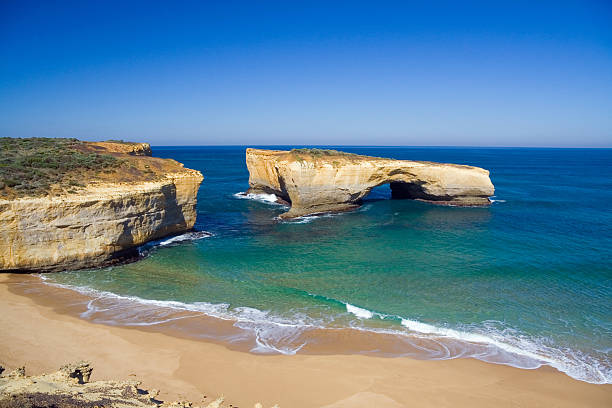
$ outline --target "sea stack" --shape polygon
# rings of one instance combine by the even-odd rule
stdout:
[[[149,241],[192,229],[196,219],[196,203],[198,189],[203,177],[199,171],[188,169],[175,160],[151,157],[151,147],[145,143],[103,142],[84,142],[73,139],[17,139],[1,138],[3,164],[11,167],[10,173],[1,174],[0,187],[0,271],[52,271],[100,266],[132,258],[136,252],[136,247]]]
[[[391,188],[393,198],[415,199],[443,205],[460,206],[485,206],[490,204],[489,197],[494,194],[494,187],[489,177],[489,171],[481,168],[463,165],[391,159],[358,155],[332,150],[310,149],[294,149],[290,151],[266,150],[247,148],[246,153],[246,162],[249,173],[249,192],[274,194],[291,205],[290,210],[280,216],[284,219],[318,213],[346,211],[357,207],[361,201],[374,187],[389,183]]]

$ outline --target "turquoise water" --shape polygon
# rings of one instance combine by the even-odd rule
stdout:
[[[232,320],[255,334],[254,352],[294,353],[306,345],[304,333],[315,328],[353,327],[364,332],[378,332],[419,339],[425,358],[471,357],[528,368],[549,364],[580,380],[596,383],[612,383],[612,210],[612,149],[380,148],[340,148],[346,151],[376,156],[468,164],[489,169],[497,193],[490,208],[461,208],[441,207],[409,200],[391,200],[388,185],[373,190],[359,210],[339,215],[304,218],[283,223],[275,217],[287,209],[257,197],[249,199],[236,195],[249,187],[243,147],[154,147],[155,156],[172,158],[203,172],[205,179],[199,192],[197,229],[211,234],[184,236],[185,240],[164,241],[142,248],[149,255],[140,262],[109,268],[47,275],[47,282],[69,285],[92,294],[90,315],[102,309],[115,312],[114,324],[155,324],[143,309],[113,302],[127,299],[153,307],[186,309]]]

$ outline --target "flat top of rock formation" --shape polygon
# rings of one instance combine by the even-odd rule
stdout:
[[[481,170],[480,168],[467,165],[463,165],[450,163],[442,163],[422,161],[404,160],[362,155],[329,149],[307,148],[300,148],[289,150],[268,150],[251,148],[247,148],[247,154],[253,154],[265,156],[278,161],[311,163],[318,164],[330,164],[335,167],[348,164],[357,164],[361,162],[366,162],[380,164],[396,163],[400,162],[404,164],[409,163],[416,165],[431,165],[448,166],[462,168],[471,168]]]
[[[86,142],[75,139],[59,138],[0,138],[0,199],[12,199],[24,197],[53,196],[76,193],[93,182],[106,183],[125,183],[155,181],[170,173],[191,172],[176,160],[151,157],[151,149],[147,143],[133,143],[120,141]]]

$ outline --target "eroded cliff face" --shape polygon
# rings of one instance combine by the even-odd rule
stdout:
[[[302,149],[289,151],[262,150],[249,148],[246,152],[246,161],[249,172],[249,192],[274,194],[291,204],[291,209],[280,217],[288,218],[323,212],[345,211],[356,207],[365,196],[375,187],[386,183],[390,184],[393,198],[408,198],[426,201],[438,204],[460,206],[481,206],[490,204],[489,197],[494,194],[494,187],[490,180],[488,171],[481,168],[461,165],[389,159],[349,154],[340,152]]]
[[[84,186],[73,191],[34,197],[23,197],[12,199],[0,199],[0,270],[56,270],[75,269],[102,265],[133,255],[134,248],[146,242],[192,229],[196,219],[197,192],[203,177],[200,172],[185,168],[176,161],[142,156],[147,154],[148,144],[138,148],[114,147],[104,149],[118,157],[133,156],[116,177],[117,181],[113,181],[113,174],[102,174],[99,179],[85,180]],[[137,166],[146,169],[147,173],[137,173]]]

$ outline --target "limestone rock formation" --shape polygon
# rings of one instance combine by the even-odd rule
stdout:
[[[174,160],[151,157],[149,144],[134,144],[103,142],[79,145],[79,150],[100,151],[118,158],[119,168],[94,174],[84,173],[74,187],[51,186],[46,194],[11,196],[0,196],[0,271],[63,270],[98,266],[134,256],[136,247],[146,242],[193,229],[196,218],[196,205],[198,188],[203,178],[200,172],[186,168]]]
[[[238,407],[226,403],[224,398],[220,397],[210,402],[205,401],[205,396],[200,404],[196,405],[188,401],[165,402],[158,398],[159,390],[146,390],[141,387],[141,382],[132,380],[126,381],[99,381],[89,382],[93,367],[87,362],[82,361],[62,366],[60,370],[53,373],[34,376],[26,376],[24,366],[12,371],[6,375],[2,375],[3,369],[0,365],[0,408],[22,408],[26,407],[45,408],[156,408],[225,408]],[[256,403],[254,408],[262,408],[262,404]],[[279,408],[276,404],[273,408]]]
[[[289,218],[318,213],[345,211],[356,207],[374,187],[389,183],[392,191],[392,198],[406,198],[453,206],[482,206],[490,204],[489,197],[494,194],[494,187],[489,177],[489,172],[481,168],[463,165],[390,159],[357,155],[330,150],[308,149],[295,149],[290,151],[264,150],[248,148],[246,152],[246,161],[249,172],[249,193],[259,193],[274,194],[281,199],[291,204],[291,209],[280,217]]]
[[[12,408],[23,407],[43,407],[47,408],[58,407],[75,408],[114,407],[155,408],[161,406],[161,401],[156,400],[156,395],[139,388],[140,383],[136,381],[100,381],[89,383],[89,377],[93,368],[86,361],[67,365],[54,373],[31,377],[25,375],[25,369],[16,370],[5,376],[0,376],[0,407]]]
[[[131,155],[136,156],[152,156],[152,150],[149,143],[138,143],[120,142],[106,141],[104,142],[88,142],[87,145],[90,148],[107,153],[122,153]]]

